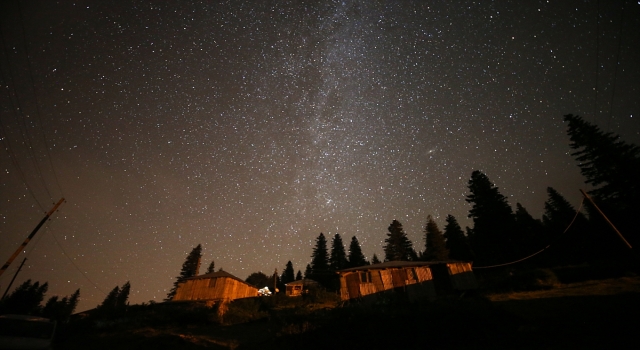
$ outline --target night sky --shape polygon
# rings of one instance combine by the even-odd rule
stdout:
[[[555,188],[577,208],[585,183],[571,154],[563,114],[577,114],[632,143],[640,144],[640,3],[633,1],[599,1],[567,1],[129,1],[120,3],[81,1],[6,1],[2,3],[1,107],[0,198],[0,257],[2,265],[61,196],[67,200],[0,279],[0,292],[4,292],[23,257],[29,258],[13,286],[29,279],[50,283],[47,297],[81,291],[80,311],[97,306],[111,288],[131,281],[130,303],[161,301],[170,289],[189,251],[199,243],[203,244],[203,271],[212,259],[216,266],[243,279],[253,272],[281,272],[289,259],[302,272],[310,259],[316,237],[323,231],[329,241],[338,232],[347,245],[355,234],[367,258],[384,256],[382,248],[390,222],[399,219],[417,250],[424,250],[423,227],[430,214],[443,229],[445,216],[452,213],[463,227],[470,225],[467,182],[475,169],[485,172],[514,206],[521,202],[535,218],[541,218],[548,185]]]

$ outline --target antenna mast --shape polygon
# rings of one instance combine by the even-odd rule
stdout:
[[[61,198],[58,203],[54,205],[54,206],[45,216],[31,233],[18,248],[5,264],[0,269],[0,276],[7,270],[9,266],[18,255],[20,251],[24,249],[29,242],[35,235],[42,226],[64,201],[66,199]]]

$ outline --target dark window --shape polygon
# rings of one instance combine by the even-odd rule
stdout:
[[[360,275],[360,279],[362,283],[370,283],[371,281],[371,277],[369,272],[361,272]]]

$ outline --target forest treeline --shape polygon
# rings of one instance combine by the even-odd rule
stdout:
[[[473,226],[462,228],[454,216],[447,215],[442,229],[432,216],[426,216],[423,232],[424,245],[414,245],[405,233],[401,222],[394,220],[390,223],[383,245],[383,261],[431,261],[458,260],[473,261],[474,268],[512,264],[520,268],[565,266],[582,264],[614,266],[623,265],[637,269],[638,259],[632,247],[637,247],[640,241],[636,218],[640,208],[640,147],[622,141],[619,135],[603,131],[580,117],[568,114],[564,116],[573,156],[576,160],[594,203],[583,201],[584,213],[573,206],[554,188],[548,187],[542,218],[533,218],[519,202],[514,209],[499,189],[482,171],[476,170],[471,173],[466,200],[471,206],[468,217],[472,219]],[[316,280],[329,289],[337,288],[334,272],[346,268],[363,266],[382,262],[375,253],[369,261],[364,255],[357,237],[352,236],[347,249],[340,234],[332,235],[330,245],[325,234],[321,233],[316,238],[310,261],[303,271],[296,271],[291,261],[287,262],[281,273],[267,274],[255,271],[246,278],[247,282],[259,288],[267,286],[283,289],[286,283],[305,278]],[[0,300],[0,313],[16,313],[38,315],[67,322],[78,304],[80,291],[64,297],[53,296],[42,305],[49,284],[28,280]],[[122,287],[116,286],[94,312],[105,317],[117,317],[126,311],[131,286],[128,281]],[[170,301],[181,282],[199,273],[203,249],[199,243],[188,255],[167,297]],[[215,265],[212,260],[204,273],[215,273]],[[620,232],[619,236],[611,224]]]
[[[547,267],[584,264],[625,264],[634,262],[632,252],[599,211],[598,207],[618,229],[631,246],[635,246],[640,239],[634,218],[639,212],[640,147],[621,141],[619,136],[602,130],[578,116],[564,115],[572,151],[587,185],[592,188],[587,192],[595,202],[582,201],[586,214],[573,206],[554,188],[548,187],[542,218],[534,218],[521,203],[516,203],[514,209],[496,185],[482,171],[476,170],[471,173],[466,200],[471,206],[468,217],[472,219],[473,227],[462,228],[454,216],[447,214],[442,231],[432,216],[427,216],[423,231],[423,245],[416,248],[404,231],[402,223],[396,220],[390,223],[383,247],[384,261],[431,261],[458,260],[473,261],[475,267],[486,267],[516,263],[521,267]],[[271,286],[282,289],[286,283],[305,278],[314,279],[330,289],[337,288],[334,271],[381,262],[376,254],[367,260],[356,237],[352,237],[347,251],[340,233],[331,237],[331,248],[325,235],[321,232],[316,239],[311,258],[304,271],[295,271],[291,261],[287,262],[281,274],[275,273],[269,276],[262,272],[253,272],[245,281],[258,287]],[[196,275],[201,257],[201,246],[197,245],[188,256],[167,298],[171,299],[179,282]],[[207,272],[213,272],[212,261]]]

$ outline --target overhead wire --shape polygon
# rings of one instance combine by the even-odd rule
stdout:
[[[500,267],[510,265],[524,261],[533,257],[541,253],[546,250],[554,244],[560,237],[566,233],[573,224],[577,218],[584,203],[585,199],[583,198],[578,209],[577,208],[576,213],[572,220],[563,232],[544,248],[530,255],[520,259],[506,263],[487,266],[478,266],[480,267],[473,266],[473,269],[477,269],[490,268]]]
[[[24,20],[22,10],[22,6],[20,5],[20,1],[18,1],[18,6],[19,10],[23,44],[25,50],[26,58],[31,86],[32,87],[35,100],[36,110],[36,118],[39,124],[40,128],[42,132],[42,136],[49,162],[55,182],[59,190],[64,198],[64,193],[60,184],[57,174],[56,170],[53,163],[52,158],[43,125],[41,115],[41,110],[37,92],[36,87],[33,76],[33,71],[32,67],[29,53],[29,49],[26,38],[26,32],[24,24]]]
[[[98,290],[106,296],[107,294],[106,292],[102,290],[99,286],[90,279],[84,271],[82,271],[69,255],[67,253],[65,249],[64,249],[55,235],[53,231],[49,226],[47,223],[46,228],[51,232],[51,236],[53,237],[56,244],[61,250],[62,251],[64,256],[68,259],[78,272],[80,272],[85,279]]]
[[[4,57],[7,64],[8,79],[4,76],[4,72],[2,72],[3,81],[6,81],[8,87],[13,86],[13,97],[8,88],[7,93],[11,106],[12,110],[17,122],[20,123],[20,115],[22,111],[17,94],[15,81],[10,66],[10,60],[8,54],[9,50],[7,46],[7,42],[5,38],[5,34],[0,25],[0,38],[2,42]],[[7,127],[2,122],[3,138],[3,142],[12,162],[25,186],[42,211],[46,211],[38,199],[29,183],[11,144]],[[27,148],[27,151],[31,154],[31,158],[35,160],[35,154],[30,144],[25,138],[22,129],[20,133]],[[39,176],[50,198],[52,198],[49,192],[41,172],[38,172],[39,168],[35,162],[36,172]],[[26,122],[22,124],[26,126]],[[4,141],[6,138],[6,144]]]
[[[11,161],[17,172],[18,176],[24,185],[28,192],[43,212],[46,211],[42,205],[35,195],[35,194],[28,182],[26,176],[19,163],[10,141],[8,128],[4,124],[1,117],[0,119],[0,130],[2,131],[2,135],[0,135],[5,150],[8,154]],[[13,111],[15,112],[15,106],[11,95],[9,90],[7,88],[7,96],[10,102]],[[2,32],[2,28],[0,28],[0,37],[3,43],[4,52],[6,57],[6,47],[4,37],[4,33]],[[2,81],[6,81],[3,70],[0,70],[0,77]]]

